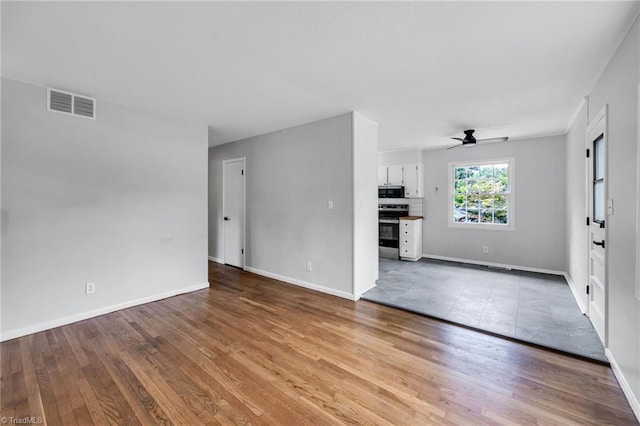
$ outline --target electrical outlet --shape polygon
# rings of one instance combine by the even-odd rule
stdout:
[[[85,293],[86,295],[93,294],[95,291],[95,283],[91,282],[92,283],[86,283],[85,286]]]
[[[312,263],[309,261],[307,261],[306,264],[306,271],[307,271],[311,272],[312,270]]]
[[[483,246],[482,249],[482,253],[486,254],[489,253],[489,247],[487,246]]]
[[[327,207],[328,205],[328,209],[333,209],[334,207],[334,201],[332,200],[328,200]]]

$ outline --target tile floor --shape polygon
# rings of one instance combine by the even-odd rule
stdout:
[[[603,347],[588,318],[581,313],[564,277],[537,273],[491,269],[481,266],[427,259],[416,262],[409,262],[380,258],[380,276],[376,287],[363,294],[363,299],[380,303],[455,322],[510,337],[606,362]]]

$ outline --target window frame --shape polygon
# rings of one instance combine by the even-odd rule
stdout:
[[[512,156],[507,158],[500,158],[484,160],[470,161],[454,161],[448,163],[448,216],[447,221],[448,227],[453,228],[474,230],[515,231],[515,161]],[[454,171],[456,167],[482,166],[485,165],[504,164],[505,162],[508,166],[508,179],[507,206],[508,224],[485,223],[455,222],[453,216],[454,208],[455,186]]]

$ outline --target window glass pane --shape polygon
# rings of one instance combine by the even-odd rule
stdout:
[[[494,164],[495,186],[495,193],[504,193],[509,191],[508,176],[508,164]]]
[[[507,224],[508,222],[507,211],[505,210],[496,210],[495,213],[495,223],[502,224]]]
[[[494,207],[497,209],[506,209],[507,207],[507,197],[504,195],[495,195],[494,198]]]
[[[493,223],[493,210],[481,210],[480,213],[480,221],[483,223]]]
[[[476,223],[478,222],[479,212],[478,208],[473,207],[475,208],[469,208],[467,211],[467,222]]]
[[[481,195],[479,198],[480,207],[483,209],[492,209],[493,207],[493,198],[495,198],[491,195]]]
[[[474,208],[478,209],[479,208],[480,200],[480,196],[476,195],[469,195],[467,199],[467,204],[469,208]]]
[[[601,135],[594,143],[594,180],[604,179],[604,140]]]
[[[605,221],[605,210],[604,187],[604,181],[594,183],[593,197],[594,219],[596,221]]]
[[[493,179],[494,169],[493,165],[481,165],[479,172],[480,176],[479,181],[479,193],[493,193]]]

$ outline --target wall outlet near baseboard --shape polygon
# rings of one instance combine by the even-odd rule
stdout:
[[[85,293],[86,295],[93,294],[95,291],[95,286],[96,284],[92,282],[85,284]]]
[[[311,272],[312,270],[312,263],[309,261],[307,261],[306,264],[306,271]]]
[[[486,254],[489,253],[489,247],[487,246],[483,246],[482,249],[482,253]]]

